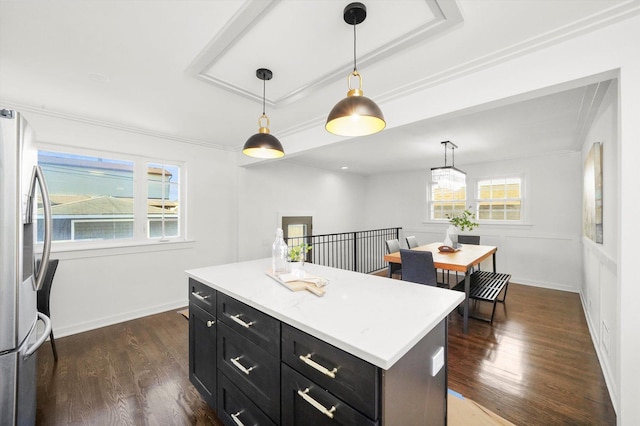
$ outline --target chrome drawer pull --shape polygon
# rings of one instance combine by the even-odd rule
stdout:
[[[210,304],[211,303],[207,300],[210,296],[211,295],[202,296],[200,292],[192,292],[191,294],[196,298],[199,300],[208,304]]]
[[[335,379],[337,371],[337,368],[333,368],[332,370],[329,370],[325,367],[319,364],[311,359],[312,354],[307,354],[306,356],[300,355],[299,358],[301,360],[313,368],[330,377]]]
[[[206,324],[207,324],[207,327],[211,328],[215,323],[215,321],[209,320],[208,320]]]
[[[250,373],[255,367],[253,366],[249,368],[248,369],[243,366],[239,361],[241,357],[237,357],[235,358],[231,358],[230,360],[234,365],[234,366],[244,373],[244,374],[249,375]]]
[[[254,322],[252,321],[248,323],[245,322],[239,318],[241,315],[242,314],[238,314],[236,315],[230,316],[231,319],[245,328],[249,328],[250,326],[254,324]]]
[[[240,426],[244,426],[244,423],[241,422],[239,418],[239,417],[242,412],[238,412],[236,413],[231,415],[232,420],[236,423],[236,425]]]
[[[333,419],[334,415],[333,413],[337,410],[333,405],[328,411],[324,406],[309,395],[309,388],[307,388],[303,391],[298,390],[297,393],[307,402],[319,411],[328,417]]]

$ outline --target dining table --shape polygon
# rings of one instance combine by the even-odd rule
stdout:
[[[435,268],[450,271],[460,272],[464,274],[464,287],[465,297],[463,303],[463,328],[465,335],[468,331],[469,307],[471,280],[471,275],[475,267],[485,260],[492,256],[493,267],[493,271],[496,272],[496,257],[497,247],[484,245],[459,244],[455,251],[447,252],[438,250],[443,246],[443,242],[435,242],[414,248],[411,250],[424,251],[430,251],[433,256],[433,260]],[[401,259],[400,252],[389,253],[384,256],[384,261],[389,263],[389,277],[391,277],[392,264],[402,264]]]

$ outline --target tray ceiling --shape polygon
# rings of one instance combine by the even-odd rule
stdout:
[[[267,90],[266,102],[275,108],[289,104],[340,79],[346,78],[353,65],[353,27],[342,20],[344,3],[332,1],[310,2],[250,0],[246,3],[200,53],[189,67],[189,72],[194,76],[211,84],[262,103],[262,85],[256,83],[255,69],[262,67],[270,68],[279,82]],[[367,4],[367,19],[357,26],[357,62],[359,69],[374,64],[417,43],[436,36],[462,21],[462,15],[456,3],[436,0],[371,2]],[[287,30],[282,30],[282,22],[287,22]],[[309,40],[307,34],[317,35]],[[247,57],[247,51],[254,53]]]

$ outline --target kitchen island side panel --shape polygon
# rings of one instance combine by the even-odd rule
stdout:
[[[446,425],[447,413],[447,319],[445,318],[426,336],[388,370],[382,370],[382,425]],[[442,356],[438,357],[440,350]]]

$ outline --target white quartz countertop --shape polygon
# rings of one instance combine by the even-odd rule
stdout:
[[[307,291],[293,292],[265,274],[271,267],[271,258],[188,270],[187,275],[205,284],[305,332],[384,369],[388,369],[425,336],[464,299],[464,294],[460,292],[311,264],[304,264],[304,270],[309,273],[327,278],[329,282],[324,297],[319,297]]]

